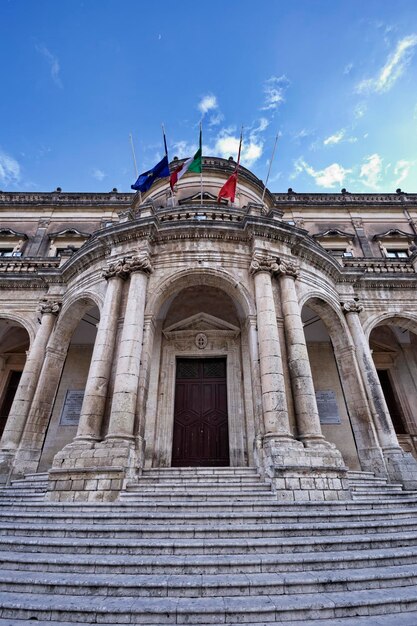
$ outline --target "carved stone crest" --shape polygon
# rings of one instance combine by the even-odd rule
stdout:
[[[204,349],[207,347],[208,341],[207,335],[201,332],[196,335],[195,340],[195,345],[200,349]]]

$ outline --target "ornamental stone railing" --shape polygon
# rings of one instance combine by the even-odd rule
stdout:
[[[59,257],[43,258],[22,258],[7,257],[3,258],[0,258],[0,273],[24,274],[31,273],[35,274],[40,270],[46,270],[55,269],[59,267],[61,259]]]
[[[401,274],[408,273],[412,274],[416,272],[411,258],[401,258],[397,259],[383,258],[365,258],[342,258],[343,266],[348,269],[361,269],[368,273],[381,274],[392,273]]]

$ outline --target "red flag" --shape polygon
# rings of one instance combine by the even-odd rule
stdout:
[[[222,197],[226,198],[230,198],[231,202],[234,202],[236,190],[237,180],[238,175],[236,169],[232,175],[228,178],[226,182],[220,190],[218,196],[217,201],[219,202]]]
[[[241,148],[242,142],[243,126],[242,126],[239,145],[237,164],[235,169],[232,175],[228,178],[226,182],[220,190],[218,195],[217,202],[219,202],[222,197],[226,198],[230,198],[231,202],[234,202],[235,198],[236,190],[238,175],[238,170],[240,162]]]
[[[171,173],[170,178],[170,184],[171,190],[173,190],[175,185],[176,184],[178,179],[178,175],[182,168],[183,168],[183,164],[182,164],[179,166]]]

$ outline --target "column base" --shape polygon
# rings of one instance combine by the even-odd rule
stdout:
[[[351,494],[348,484],[346,467],[341,454],[333,444],[325,441],[307,448],[299,441],[285,442],[263,439],[263,456],[265,472],[270,481],[279,501],[310,501],[351,500]]]
[[[126,480],[131,480],[142,465],[142,443],[132,440],[110,439],[98,442],[84,441],[75,441],[68,445],[55,456],[52,468],[49,473],[48,499],[55,502],[82,501],[112,501],[116,500]]]
[[[372,448],[364,448],[358,449],[358,455],[362,471],[373,472],[376,476],[386,478],[388,477],[387,469],[383,454],[382,449],[378,447]]]
[[[417,490],[417,460],[411,455],[413,454],[404,451],[399,447],[397,448],[383,449],[383,454],[387,470],[388,477],[391,482],[403,483],[402,484],[405,490]]]
[[[0,451],[0,485],[4,486],[8,483],[9,479],[12,469],[15,456],[15,451],[8,451],[2,450],[4,451]]]

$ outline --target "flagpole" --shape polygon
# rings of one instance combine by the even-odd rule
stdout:
[[[131,146],[133,159],[136,177],[136,181],[138,177],[139,176],[138,171],[134,146],[133,140],[132,133],[129,134]],[[139,197],[140,205],[142,202],[142,195],[140,191],[139,192]]]
[[[167,161],[168,159],[168,152],[164,125],[163,123],[161,124],[163,135],[164,145],[165,149],[165,153],[167,157]],[[172,200],[172,206],[174,206],[175,200],[173,192],[173,191],[170,187],[170,191]]]
[[[201,164],[200,181],[201,201],[201,208],[203,205],[203,182],[202,167],[203,163],[202,158],[202,123],[200,120],[200,136],[201,146],[198,147],[201,147]]]
[[[263,194],[262,193],[261,204],[263,205],[265,193],[266,193],[266,189],[270,174],[272,165],[274,159],[278,138],[278,132],[275,139],[274,147],[269,165],[266,181],[264,185]]]

